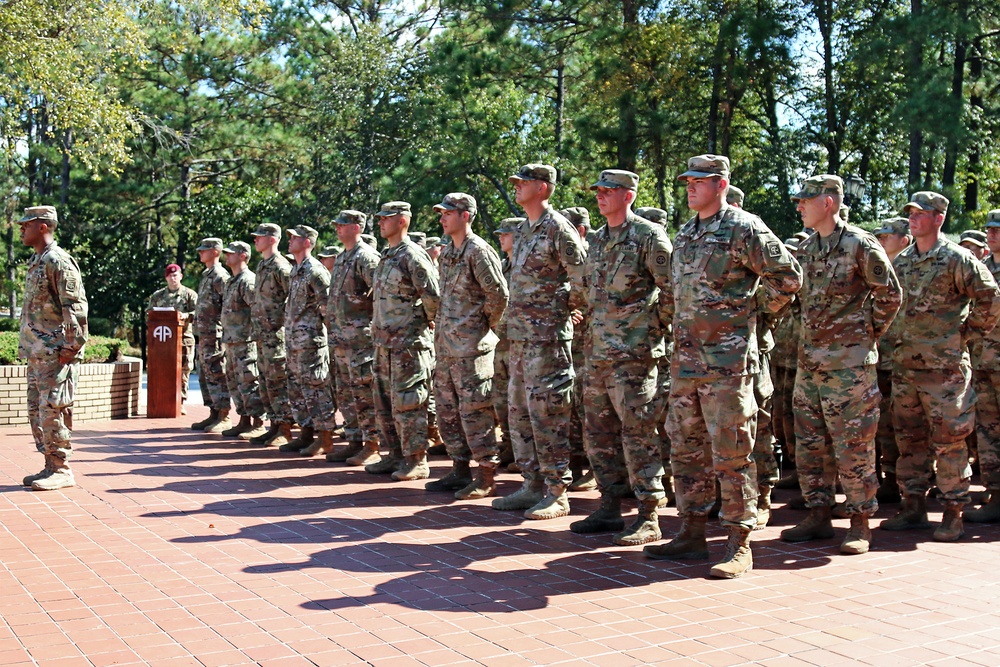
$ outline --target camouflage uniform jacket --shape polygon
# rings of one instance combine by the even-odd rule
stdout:
[[[507,324],[509,309],[505,309],[494,331],[498,337],[498,341],[495,349],[498,353],[510,350],[510,342],[507,333]],[[509,287],[511,275],[511,263],[509,257],[504,257],[501,261],[501,269],[505,282]]]
[[[148,308],[173,308],[184,315],[185,319],[183,330],[183,344],[194,344],[194,333],[192,324],[197,306],[197,292],[181,284],[176,291],[170,291],[167,286],[153,293],[148,302]]]
[[[801,269],[793,256],[757,216],[724,204],[716,215],[700,224],[697,216],[688,221],[675,238],[671,264],[672,268],[673,292],[669,309],[673,314],[674,351],[672,359],[672,374],[683,378],[740,376],[759,372],[759,351],[756,333],[759,304],[771,312],[778,312],[798,290],[801,284]],[[763,299],[756,294],[759,280],[763,288]]]
[[[344,251],[337,257],[332,272],[327,310],[328,326],[332,329],[331,337],[335,345],[358,349],[372,346],[371,325],[373,314],[373,291],[376,270],[380,260],[379,252],[360,241],[350,250]]]
[[[289,292],[285,312],[286,341],[300,341],[310,339],[318,346],[326,345],[326,333],[323,320],[323,313],[329,289],[330,275],[327,269],[314,257],[307,255],[302,262],[295,265],[291,270],[289,284]]]
[[[226,343],[246,342],[252,340],[252,309],[254,300],[256,276],[249,268],[245,268],[238,274],[232,277],[226,284],[223,302],[222,315],[223,334],[222,341]]]
[[[62,350],[73,353],[76,359],[82,359],[84,346],[88,338],[88,304],[79,268],[75,260],[53,241],[40,253],[33,254],[28,263],[20,325],[19,348],[18,353],[21,358],[28,359],[50,353],[58,354]]]
[[[584,349],[586,342],[589,325],[590,315],[588,311],[588,305],[585,303],[577,307],[582,313],[582,322],[573,324],[573,335],[571,348],[574,354]],[[592,230],[588,230],[587,237],[580,239],[584,249],[585,258],[589,253],[590,241],[596,232]],[[581,295],[586,299],[586,294]],[[584,270],[586,276],[586,264]],[[583,369],[575,369],[580,371]]]
[[[973,367],[977,370],[992,372],[1000,371],[1000,327],[995,327],[990,333],[979,340],[974,341],[972,348]],[[996,281],[1000,284],[1000,264],[992,254],[983,261],[987,268]]]
[[[773,330],[774,347],[770,359],[773,366],[795,369],[797,365],[797,351],[799,335],[801,324],[800,305],[797,296],[785,307],[783,314]]]
[[[282,254],[275,252],[270,258],[262,259],[257,265],[254,295],[251,309],[253,337],[257,340],[263,339],[266,334],[273,334],[281,330],[284,325],[286,304],[289,290],[291,264]]]
[[[438,261],[441,296],[435,322],[435,347],[438,357],[472,357],[494,350],[499,339],[495,332],[506,309],[508,293],[499,255],[484,239],[470,232],[461,245],[448,244],[442,252]]]
[[[877,342],[886,332],[897,313],[902,298],[898,280],[886,253],[874,236],[854,226],[839,221],[831,236],[824,240],[816,233],[801,243],[796,256],[802,268],[803,282],[797,297],[801,304],[802,325],[798,346],[798,366],[812,370],[823,369],[832,370],[872,365],[878,361]]]
[[[570,311],[577,301],[582,305],[583,299],[579,291],[582,281],[586,253],[577,231],[563,216],[550,207],[545,212],[536,223],[523,221],[515,230],[507,325],[509,339],[536,343],[573,339],[573,326],[570,319]]]
[[[911,244],[896,257],[894,266],[903,290],[903,303],[898,316],[900,326],[892,328],[895,339],[894,368],[917,370],[941,369],[956,370],[961,364],[970,365],[968,344],[990,332],[1000,316],[1000,293],[996,282],[985,265],[960,246],[942,237],[927,253],[919,254],[915,244]]]
[[[436,317],[439,303],[439,286],[437,278],[437,271],[426,252],[408,238],[404,238],[399,244],[384,251],[376,270],[373,294],[374,304],[372,324],[372,338],[376,345],[392,349],[408,348],[431,349],[433,345],[433,338],[428,324]]]
[[[230,278],[229,273],[218,263],[217,263],[202,272],[199,284],[197,306],[195,321],[195,333],[198,337],[208,340],[221,338],[222,334],[221,319],[223,298],[226,284]]]
[[[669,334],[671,321],[668,295],[672,293],[670,266],[671,243],[662,227],[651,223],[630,212],[623,224],[615,230],[607,225],[599,229],[591,241],[585,267],[583,291],[588,303],[588,334],[584,349],[588,358],[600,361],[661,358],[666,354],[665,335]]]

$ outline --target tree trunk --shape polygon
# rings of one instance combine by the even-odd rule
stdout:
[[[839,173],[841,166],[839,121],[833,77],[835,63],[832,45],[833,19],[833,9],[832,0],[815,0],[814,4],[815,12],[821,35],[823,47],[825,130],[822,142],[827,149],[828,163],[828,173]]]
[[[556,103],[555,136],[555,153],[556,157],[562,157],[563,147],[564,116],[565,98],[565,65],[560,56],[560,61],[557,66]]]
[[[909,138],[909,167],[908,182],[912,190],[920,186],[921,177],[922,149],[923,139],[922,131],[915,118],[911,123]],[[919,81],[919,73],[922,68],[923,58],[922,40],[911,29],[909,62],[910,78],[912,82]],[[911,10],[911,26],[916,24],[917,20],[922,15],[922,0],[910,0]]]
[[[964,105],[964,76],[968,44],[964,39],[957,39],[955,46],[955,58],[953,66],[952,85],[951,95],[958,111],[957,117],[961,119]],[[942,175],[942,185],[945,192],[950,191],[954,185],[959,146],[956,132],[952,131],[947,138],[945,157]]]
[[[636,170],[638,152],[637,115],[635,96],[629,86],[618,98],[619,120],[619,129],[617,146],[618,168],[632,171]],[[634,51],[633,42],[638,25],[638,0],[623,0],[622,6],[623,10],[622,40],[621,47],[625,60],[625,67],[631,69],[631,65],[634,59]]]
[[[968,160],[968,173],[964,196],[964,203],[963,210],[967,212],[979,210],[979,177],[981,166],[981,155],[982,139],[979,134],[980,130],[979,114],[983,112],[984,104],[981,87],[979,85],[982,75],[982,45],[981,38],[977,38],[973,44],[969,60],[969,78],[971,86],[970,105],[973,110],[969,123],[969,132],[971,139]]]

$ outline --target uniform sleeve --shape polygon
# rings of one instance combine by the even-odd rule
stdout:
[[[374,290],[375,274],[379,261],[378,254],[359,251],[357,256],[356,267],[357,274],[361,280],[367,287],[370,295]]]
[[[487,246],[480,249],[473,262],[472,270],[475,278],[485,295],[484,311],[489,321],[490,327],[493,331],[497,330],[507,305],[508,299],[508,288],[503,275],[499,257],[493,249]]]
[[[410,274],[411,280],[421,300],[428,321],[434,321],[440,301],[440,294],[438,276],[438,271],[426,254],[418,252],[410,254]]]
[[[62,308],[65,345],[64,349],[74,354],[79,354],[88,339],[88,305],[79,269],[74,260],[68,257],[65,261],[49,263],[50,271],[49,278],[51,291],[58,296]]]
[[[873,325],[875,338],[880,338],[886,333],[899,310],[902,300],[902,293],[898,279],[889,259],[882,246],[872,239],[865,238],[860,245],[862,255],[860,264],[866,281],[872,291],[873,303]]]
[[[669,331],[672,324],[673,310],[673,290],[671,266],[672,245],[665,231],[658,227],[654,227],[654,232],[649,238],[646,256],[646,268],[653,277],[654,282],[659,289],[657,313],[660,321],[665,331]]]
[[[1000,289],[986,265],[970,256],[961,258],[962,263],[957,273],[960,277],[959,289],[969,296],[973,301],[970,312],[965,324],[968,340],[973,341],[983,337],[995,327],[1000,317]]]
[[[189,288],[186,292],[184,316],[188,320],[193,320],[197,306],[197,293]]]
[[[557,224],[554,240],[559,262],[567,273],[570,281],[571,287],[569,302],[569,309],[583,309],[586,301],[584,294],[586,253],[578,232],[566,221],[564,224]]]
[[[763,304],[769,312],[778,312],[800,289],[802,281],[802,271],[797,261],[773,232],[762,226],[752,226],[746,242],[747,264],[750,269],[759,276],[763,290],[762,297]]]
[[[250,276],[245,282],[243,286],[243,294],[241,295],[244,302],[248,308],[252,308],[255,301],[256,287],[256,276]]]

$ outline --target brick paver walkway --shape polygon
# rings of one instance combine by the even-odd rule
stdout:
[[[708,563],[649,562],[638,549],[611,546],[607,535],[575,536],[567,524],[597,507],[596,493],[575,494],[572,517],[538,524],[490,509],[488,500],[460,503],[423,491],[423,482],[390,483],[361,471],[193,433],[186,426],[206,412],[195,406],[183,420],[129,420],[82,425],[75,433],[77,489],[39,494],[21,489],[20,478],[41,465],[25,428],[0,431],[0,666],[150,665],[158,667],[249,665],[280,667],[347,665],[667,665],[1000,665],[1000,526],[969,526],[961,544],[935,544],[927,532],[886,534],[875,530],[875,551],[861,557],[836,553],[848,522],[839,520],[836,539],[802,545],[781,544],[777,533],[804,515],[778,509],[773,526],[755,535],[755,571],[737,581],[707,580]],[[723,531],[711,528],[713,560],[722,555]],[[677,530],[676,511],[668,510],[661,521],[665,534]],[[517,487],[515,476],[504,475],[503,493]],[[448,463],[433,461],[434,474],[440,476]]]

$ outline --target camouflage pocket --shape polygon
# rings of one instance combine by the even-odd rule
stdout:
[[[550,388],[539,395],[538,398],[542,405],[545,416],[554,416],[568,413],[572,406],[573,394],[573,387],[574,383],[572,377],[563,384]]]
[[[78,376],[78,368],[79,364],[69,364],[61,367],[56,375],[52,388],[50,389],[48,402],[52,408],[59,409],[72,407],[74,400],[75,390],[75,386]]]
[[[429,397],[429,390],[427,381],[422,381],[412,386],[401,391],[397,395],[398,399],[394,408],[401,412],[413,411],[425,406]]]

